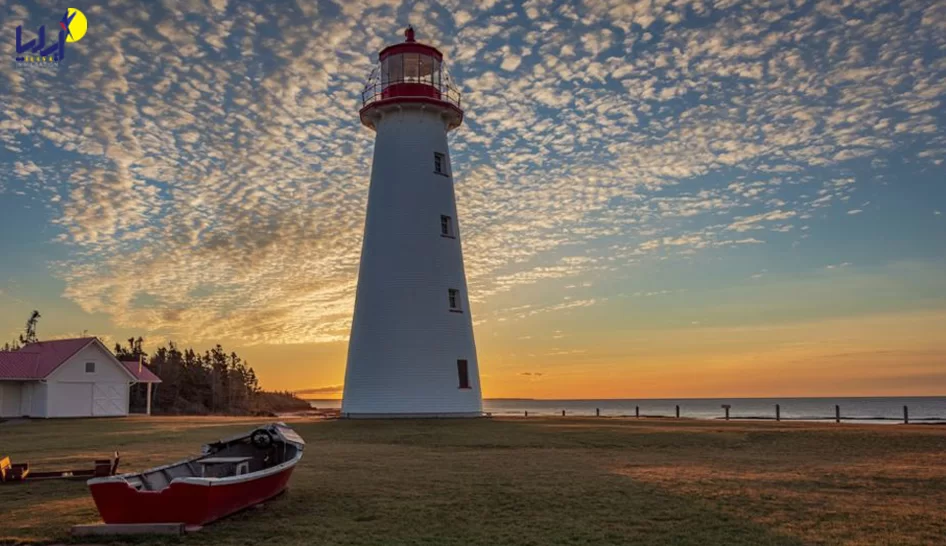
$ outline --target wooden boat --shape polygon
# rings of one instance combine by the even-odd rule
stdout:
[[[87,482],[102,519],[107,524],[164,523],[183,523],[189,525],[203,525],[272,498],[284,491],[294,468],[302,457],[305,441],[284,423],[272,423],[242,435],[203,446],[201,455],[139,473],[96,478]]]

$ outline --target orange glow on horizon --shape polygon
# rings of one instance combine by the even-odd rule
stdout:
[[[946,311],[922,311],[749,327],[668,329],[637,331],[621,340],[592,338],[572,341],[574,349],[558,341],[562,354],[541,354],[549,343],[537,339],[495,342],[490,325],[478,328],[481,377],[484,398],[523,398],[546,399],[773,397],[946,395],[946,342],[936,341],[935,327],[946,323]],[[280,355],[277,365],[254,358],[255,347],[245,350],[267,389],[316,390],[302,395],[311,399],[341,399],[346,349],[344,342],[331,344],[286,346],[292,355]],[[265,347],[271,357],[280,354],[281,347]],[[313,352],[324,365],[312,366]]]

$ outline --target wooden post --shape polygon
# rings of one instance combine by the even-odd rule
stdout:
[[[527,416],[528,418],[528,412],[526,409],[524,413],[526,418]]]
[[[678,405],[676,405],[676,418],[679,419],[680,417],[680,406]]]
[[[836,423],[840,423],[841,422],[840,409],[839,405],[835,405],[835,415]]]
[[[780,406],[781,405],[777,404],[775,406],[776,417],[776,421],[780,421]]]
[[[564,417],[566,414],[565,410],[562,410],[562,416]]]
[[[638,418],[640,417],[639,406],[635,406],[635,414],[636,418]]]
[[[600,408],[596,408],[596,416],[599,417],[600,417]]]
[[[152,383],[148,381],[146,391],[146,414],[150,416],[152,412]]]
[[[903,408],[903,412],[904,424],[909,424],[909,419],[908,406],[904,405]]]
[[[725,411],[725,420],[728,421],[730,420],[730,411],[731,405],[729,404],[725,404],[721,406]]]

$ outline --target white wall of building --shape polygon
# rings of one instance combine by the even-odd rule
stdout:
[[[44,382],[31,382],[24,385],[23,397],[22,404],[25,410],[23,415],[28,415],[34,417],[46,417],[48,412],[47,406],[48,394],[48,385]]]
[[[73,356],[47,377],[46,393],[48,417],[112,416],[127,415],[129,395],[129,376],[120,365],[98,343],[92,343]],[[90,373],[86,371],[86,363],[94,363],[94,371]]]
[[[451,176],[446,124],[435,109],[404,106],[404,110],[391,110],[378,121],[364,237],[345,381],[342,412],[355,415],[428,414],[480,415],[482,411],[478,366],[461,247],[461,234],[455,200],[453,178],[434,173],[434,152],[445,154]],[[459,389],[457,359],[467,359],[471,389]],[[448,304],[448,289],[459,289],[462,313],[450,312]],[[453,218],[455,238],[441,237],[441,214]]]
[[[86,417],[92,415],[92,382],[75,383],[65,382],[53,382],[48,385],[48,412],[47,417]]]
[[[0,382],[0,417],[18,417],[22,416],[21,409],[21,393],[23,383],[17,382]]]

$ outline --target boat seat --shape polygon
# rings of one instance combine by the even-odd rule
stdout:
[[[131,485],[137,489],[142,489],[150,491],[155,491],[160,490],[166,487],[176,478],[187,478],[196,476],[195,472],[196,468],[189,462],[185,464],[155,471],[136,477],[126,480]]]

